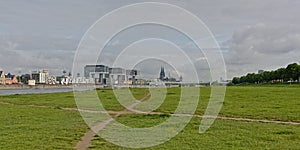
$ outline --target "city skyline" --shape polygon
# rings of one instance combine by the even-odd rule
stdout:
[[[47,71],[47,72],[49,75],[58,76],[70,75],[70,73],[72,77],[86,77],[85,69],[84,68],[82,72],[75,73],[77,74],[72,74],[72,72],[67,70],[62,70],[61,73],[57,74],[52,74],[54,73],[50,71],[52,70],[47,69],[43,69],[29,70],[24,73],[20,72],[19,72],[15,74],[7,70],[0,69],[1,73],[8,74],[10,74],[18,76],[29,74],[40,72]],[[127,71],[130,70],[137,70],[139,72],[141,71],[136,69],[132,69],[117,67],[110,67],[106,65],[102,64],[97,64],[93,65],[89,64],[90,65],[86,65],[85,67],[89,66],[93,66],[93,68],[96,68],[96,66],[105,66],[109,68],[107,69],[123,69]],[[157,75],[155,76],[151,76],[153,75],[147,76],[147,75],[143,73],[145,75],[142,77],[146,77],[146,79],[160,79],[160,75],[158,72]],[[168,69],[166,72],[168,72],[168,74],[165,74],[164,77],[170,77],[174,78],[175,77],[171,75],[169,68]],[[165,68],[164,66],[160,66],[160,68]],[[155,71],[157,72],[162,71],[160,70]],[[180,76],[177,77],[180,78]]]
[[[300,4],[297,0],[274,0],[243,2],[235,0],[231,0],[224,2],[219,0],[215,0],[207,2],[193,0],[188,2],[164,0],[159,2],[170,3],[186,9],[190,11],[202,19],[214,34],[216,39],[219,43],[226,63],[228,78],[243,75],[249,72],[255,72],[260,69],[267,70],[283,67],[292,62],[299,62],[300,54],[300,29],[298,25],[300,20],[298,15],[300,11],[298,8]],[[89,27],[98,19],[107,13],[119,7],[133,3],[126,0],[109,2],[99,1],[92,1],[88,2],[81,0],[73,3],[69,6],[70,0],[60,1],[55,0],[46,2],[30,1],[20,1],[13,0],[9,1],[1,1],[0,18],[0,68],[15,74],[19,72],[26,73],[26,70],[47,69],[52,70],[54,74],[59,74],[64,70],[72,70],[72,65],[75,52],[80,40]],[[123,47],[124,43],[127,44],[130,39],[116,40],[110,43],[107,47],[111,47],[105,55],[108,56],[113,55],[117,49]],[[187,52],[193,55],[193,50],[187,40],[180,38],[173,39],[187,49]],[[197,69],[202,71],[207,69],[205,62],[205,58],[199,54],[193,61],[197,62],[201,62]],[[173,32],[165,31],[164,34],[168,37],[175,37]],[[123,34],[127,37],[136,38],[131,34]],[[148,29],[154,33],[155,30]],[[185,68],[183,63],[181,68]],[[157,30],[158,33],[163,30]],[[204,61],[204,65],[200,64]]]

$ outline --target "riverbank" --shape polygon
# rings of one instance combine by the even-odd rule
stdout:
[[[13,85],[0,85],[0,90],[10,90],[25,89],[61,89],[59,88],[63,89],[72,88],[74,87],[71,85],[46,85],[42,84],[33,86],[27,85],[15,84]]]
[[[92,89],[101,89],[106,88],[104,89],[119,88],[165,88],[163,87],[172,88],[179,87],[179,85],[158,86],[140,85],[116,85],[112,86],[104,85],[83,84],[69,85],[54,85],[38,84],[33,86],[27,85],[16,84],[12,85],[0,85],[0,90],[12,90],[35,89],[71,89],[75,87],[75,89],[85,88]]]

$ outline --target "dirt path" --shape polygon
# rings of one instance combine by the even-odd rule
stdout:
[[[108,125],[109,123],[121,115],[125,114],[129,114],[131,109],[132,110],[133,110],[135,106],[136,106],[146,99],[150,96],[150,93],[146,93],[140,100],[137,100],[132,104],[125,109],[121,111],[116,112],[114,113],[115,115],[111,118],[93,127],[86,133],[85,134],[77,144],[76,147],[77,150],[84,150],[88,149],[91,145],[93,140],[98,132]]]
[[[121,111],[102,111],[88,110],[84,110],[76,108],[60,107],[49,106],[37,105],[17,104],[6,102],[0,101],[0,104],[4,105],[21,106],[39,108],[46,108],[59,109],[73,111],[78,111],[92,113],[107,113],[112,115],[116,115],[113,117],[117,117],[124,114],[151,114],[155,115],[166,114],[168,113],[158,112],[150,112],[135,111],[133,112],[126,109]],[[300,122],[295,122],[289,121],[291,122],[285,121],[270,120],[264,119],[259,119],[243,118],[233,117],[219,116],[216,118],[226,120],[247,121],[250,122],[261,122],[268,123],[285,124],[296,125],[300,125]],[[171,114],[169,115],[176,116],[190,116],[203,118],[205,117],[212,118],[212,116],[208,116],[188,114]],[[133,108],[137,105],[142,101],[147,98],[148,95],[147,95],[142,99],[138,101],[137,101],[128,108],[130,110],[134,110]]]
[[[222,116],[216,116],[218,117],[210,116],[197,115],[189,114],[170,114],[173,116],[187,116],[203,118],[215,118],[225,120],[243,121],[252,122],[257,122],[270,123],[281,124],[296,125],[300,125],[300,122],[292,122],[280,121],[270,120],[262,119],[258,119],[242,118],[238,118]]]
[[[49,106],[37,105],[17,104],[6,102],[0,101],[0,104],[4,105],[21,106],[39,108],[44,108],[59,109],[73,111],[78,111],[92,113],[107,113],[112,115],[116,115],[112,117],[117,117],[124,114],[152,114],[154,115],[166,114],[168,113],[158,112],[151,112],[133,111],[135,112],[129,111],[129,110],[134,110],[133,108],[137,105],[144,99],[146,99],[148,95],[147,95],[140,100],[136,102],[127,108],[129,109],[128,111],[127,109],[120,111],[102,111],[88,110],[84,110],[76,108],[58,107]],[[261,119],[241,118],[233,117],[219,116],[216,118],[226,120],[247,121],[250,122],[259,122],[268,123],[283,124],[296,125],[300,125],[300,122],[284,121],[273,120]],[[171,114],[169,115],[176,116],[190,116],[203,118],[205,117],[212,118],[212,116],[208,116],[188,114]]]

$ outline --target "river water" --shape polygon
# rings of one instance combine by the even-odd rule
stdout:
[[[40,88],[42,89],[20,89],[12,90],[14,89],[10,90],[0,90],[0,95],[6,95],[21,94],[28,94],[43,93],[52,93],[65,92],[69,92],[74,90],[71,88],[56,88],[58,89],[52,88],[48,88],[50,89],[44,88],[46,89]]]

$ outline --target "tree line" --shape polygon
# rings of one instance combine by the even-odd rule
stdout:
[[[245,76],[238,77],[234,77],[232,81],[232,84],[251,84],[270,83],[276,83],[295,82],[300,82],[300,65],[296,64],[298,63],[292,63],[294,64],[290,64],[285,68],[280,68],[274,71],[265,71],[261,73],[250,73]]]

